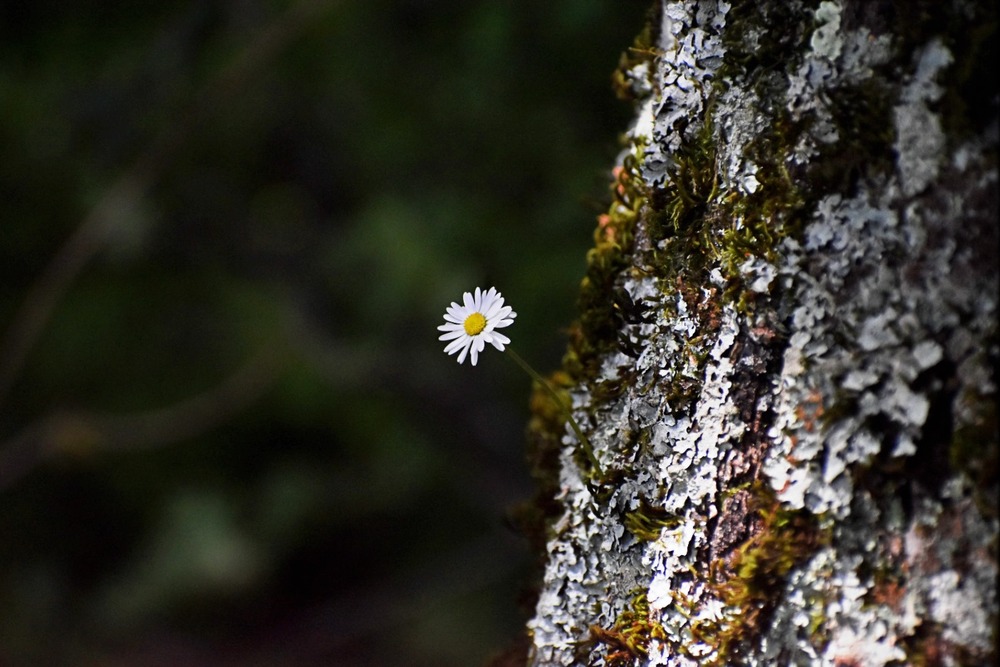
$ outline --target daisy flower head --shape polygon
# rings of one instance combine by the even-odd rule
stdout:
[[[493,287],[484,292],[478,286],[474,293],[464,292],[462,305],[453,301],[444,314],[445,324],[439,326],[437,330],[444,332],[438,339],[442,341],[450,341],[443,350],[449,355],[458,352],[457,362],[462,364],[468,354],[474,367],[477,363],[479,354],[485,347],[485,343],[489,343],[502,352],[511,339],[495,330],[511,325],[517,315],[510,306],[504,306],[504,297]]]

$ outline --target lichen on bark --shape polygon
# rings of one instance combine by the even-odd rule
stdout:
[[[605,472],[599,480],[587,469],[571,431],[539,400],[533,428],[543,480],[545,574],[529,629],[531,665],[933,665],[987,664],[996,659],[997,493],[997,90],[980,61],[996,51],[996,10],[986,2],[733,2],[692,0],[661,3],[614,78],[621,95],[635,102],[637,115],[615,170],[610,210],[599,218],[575,325],[560,380]]]

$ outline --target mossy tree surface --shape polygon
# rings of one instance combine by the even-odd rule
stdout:
[[[638,114],[614,173],[612,206],[600,218],[581,291],[580,314],[559,379],[601,465],[597,475],[562,420],[540,412],[532,424],[536,472],[542,482],[546,569],[530,631],[530,665],[986,665],[997,660],[997,503],[997,86],[988,70],[996,55],[996,10],[989,2],[731,2],[692,0],[659,3],[613,79],[621,96],[634,101]]]

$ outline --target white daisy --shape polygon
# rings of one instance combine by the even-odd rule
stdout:
[[[457,361],[462,364],[466,356],[471,350],[471,362],[475,367],[480,352],[484,349],[486,343],[490,343],[502,352],[505,346],[510,343],[510,339],[495,330],[513,324],[516,314],[510,306],[504,306],[504,299],[494,286],[484,293],[478,286],[474,293],[464,292],[462,306],[454,302],[448,307],[444,316],[446,323],[437,328],[445,333],[438,338],[442,341],[450,341],[444,350],[448,354],[459,352]]]

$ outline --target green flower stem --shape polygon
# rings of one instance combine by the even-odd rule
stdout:
[[[604,475],[601,467],[587,438],[582,431],[574,418],[570,407],[553,387],[509,346],[504,350],[533,380],[542,385],[564,410],[570,425],[584,450],[599,479],[603,479]]]

